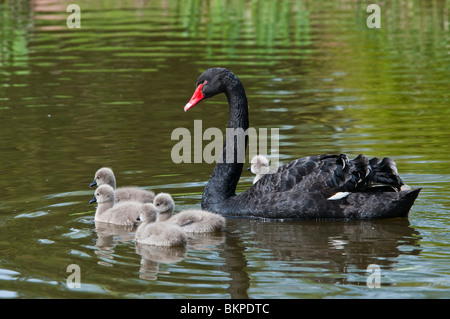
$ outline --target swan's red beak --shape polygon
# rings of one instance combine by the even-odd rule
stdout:
[[[197,86],[197,87],[189,102],[185,105],[184,110],[185,112],[194,106],[203,99],[204,99],[204,96],[201,91],[204,84],[205,83],[202,83]]]

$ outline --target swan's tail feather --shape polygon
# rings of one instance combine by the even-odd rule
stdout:
[[[380,162],[378,162],[378,159],[374,158],[377,162],[373,161],[374,165],[371,165],[373,170],[373,176],[371,182],[373,185],[379,184],[388,185],[394,187],[398,192],[404,184],[400,177],[399,177],[396,163],[390,158],[385,158]]]
[[[337,192],[358,192],[362,191],[389,192],[397,192],[401,190],[404,184],[399,176],[396,163],[390,158],[383,158],[381,161],[377,158],[370,159],[364,155],[360,155],[352,160],[349,160],[346,155],[342,154],[337,157],[335,167],[333,184],[339,184],[341,185],[333,190]]]
[[[399,175],[398,174],[397,165],[392,159],[385,157],[381,161],[377,158],[368,159],[366,155],[360,155],[353,160],[356,170],[353,173],[357,179],[356,185],[359,190],[367,190],[371,188],[377,188],[381,187],[384,191],[400,191],[404,184]]]

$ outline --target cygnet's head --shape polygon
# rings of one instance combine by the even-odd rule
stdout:
[[[94,197],[90,202],[91,203],[96,202],[100,204],[109,202],[113,202],[114,204],[115,198],[115,193],[113,188],[109,185],[105,184],[100,186],[95,190]]]
[[[170,194],[166,193],[159,193],[154,199],[153,203],[156,207],[160,214],[172,214],[175,207],[175,203]]]
[[[265,156],[261,155],[257,155],[253,157],[251,161],[251,172],[255,174],[267,174],[269,171],[269,161]]]
[[[142,205],[142,209],[139,216],[138,216],[137,220],[140,221],[147,223],[150,223],[155,222],[158,216],[158,212],[155,206],[151,203],[147,203]]]
[[[111,186],[115,189],[116,187],[116,183],[115,176],[112,170],[113,169],[111,169],[107,167],[103,167],[98,170],[95,174],[94,179],[89,186],[91,187],[96,186],[100,186],[106,184],[110,185]]]

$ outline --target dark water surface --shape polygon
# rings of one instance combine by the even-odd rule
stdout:
[[[81,29],[69,29],[66,24],[68,1],[0,1],[0,298],[446,298],[450,298],[450,148],[450,49],[448,1],[391,1],[381,4],[381,30],[366,27],[366,1],[162,1],[75,1],[81,8]],[[133,230],[94,225],[95,205],[88,205],[94,191],[88,187],[98,167],[107,166],[114,168],[119,186],[132,185],[173,194],[178,210],[200,206],[201,194],[214,165],[205,163],[175,164],[171,157],[171,132],[181,126],[192,131],[194,120],[202,120],[203,127],[226,127],[228,112],[225,96],[218,96],[185,113],[182,109],[193,93],[198,75],[210,66],[230,67],[244,82],[250,105],[250,126],[257,128],[280,128],[280,161],[284,163],[302,156],[325,153],[393,157],[406,184],[423,189],[408,219],[340,222],[332,221],[269,221],[229,218],[224,233],[191,237],[185,250],[158,250],[134,245]],[[72,264],[80,266],[81,288],[69,288],[67,267]],[[380,268],[380,288],[369,288],[370,264]],[[237,191],[250,187],[253,176],[244,171]]]

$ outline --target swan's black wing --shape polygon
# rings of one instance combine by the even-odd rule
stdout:
[[[351,161],[344,153],[340,155],[325,155],[311,156],[295,160],[278,168],[274,173],[266,175],[257,182],[250,190],[267,193],[278,192],[300,191],[305,192],[320,192],[327,196],[331,196],[339,192],[359,192],[372,190],[387,191],[399,191],[403,183],[398,174],[395,162],[387,157],[380,161],[376,158],[369,160],[365,155],[360,155]]]

